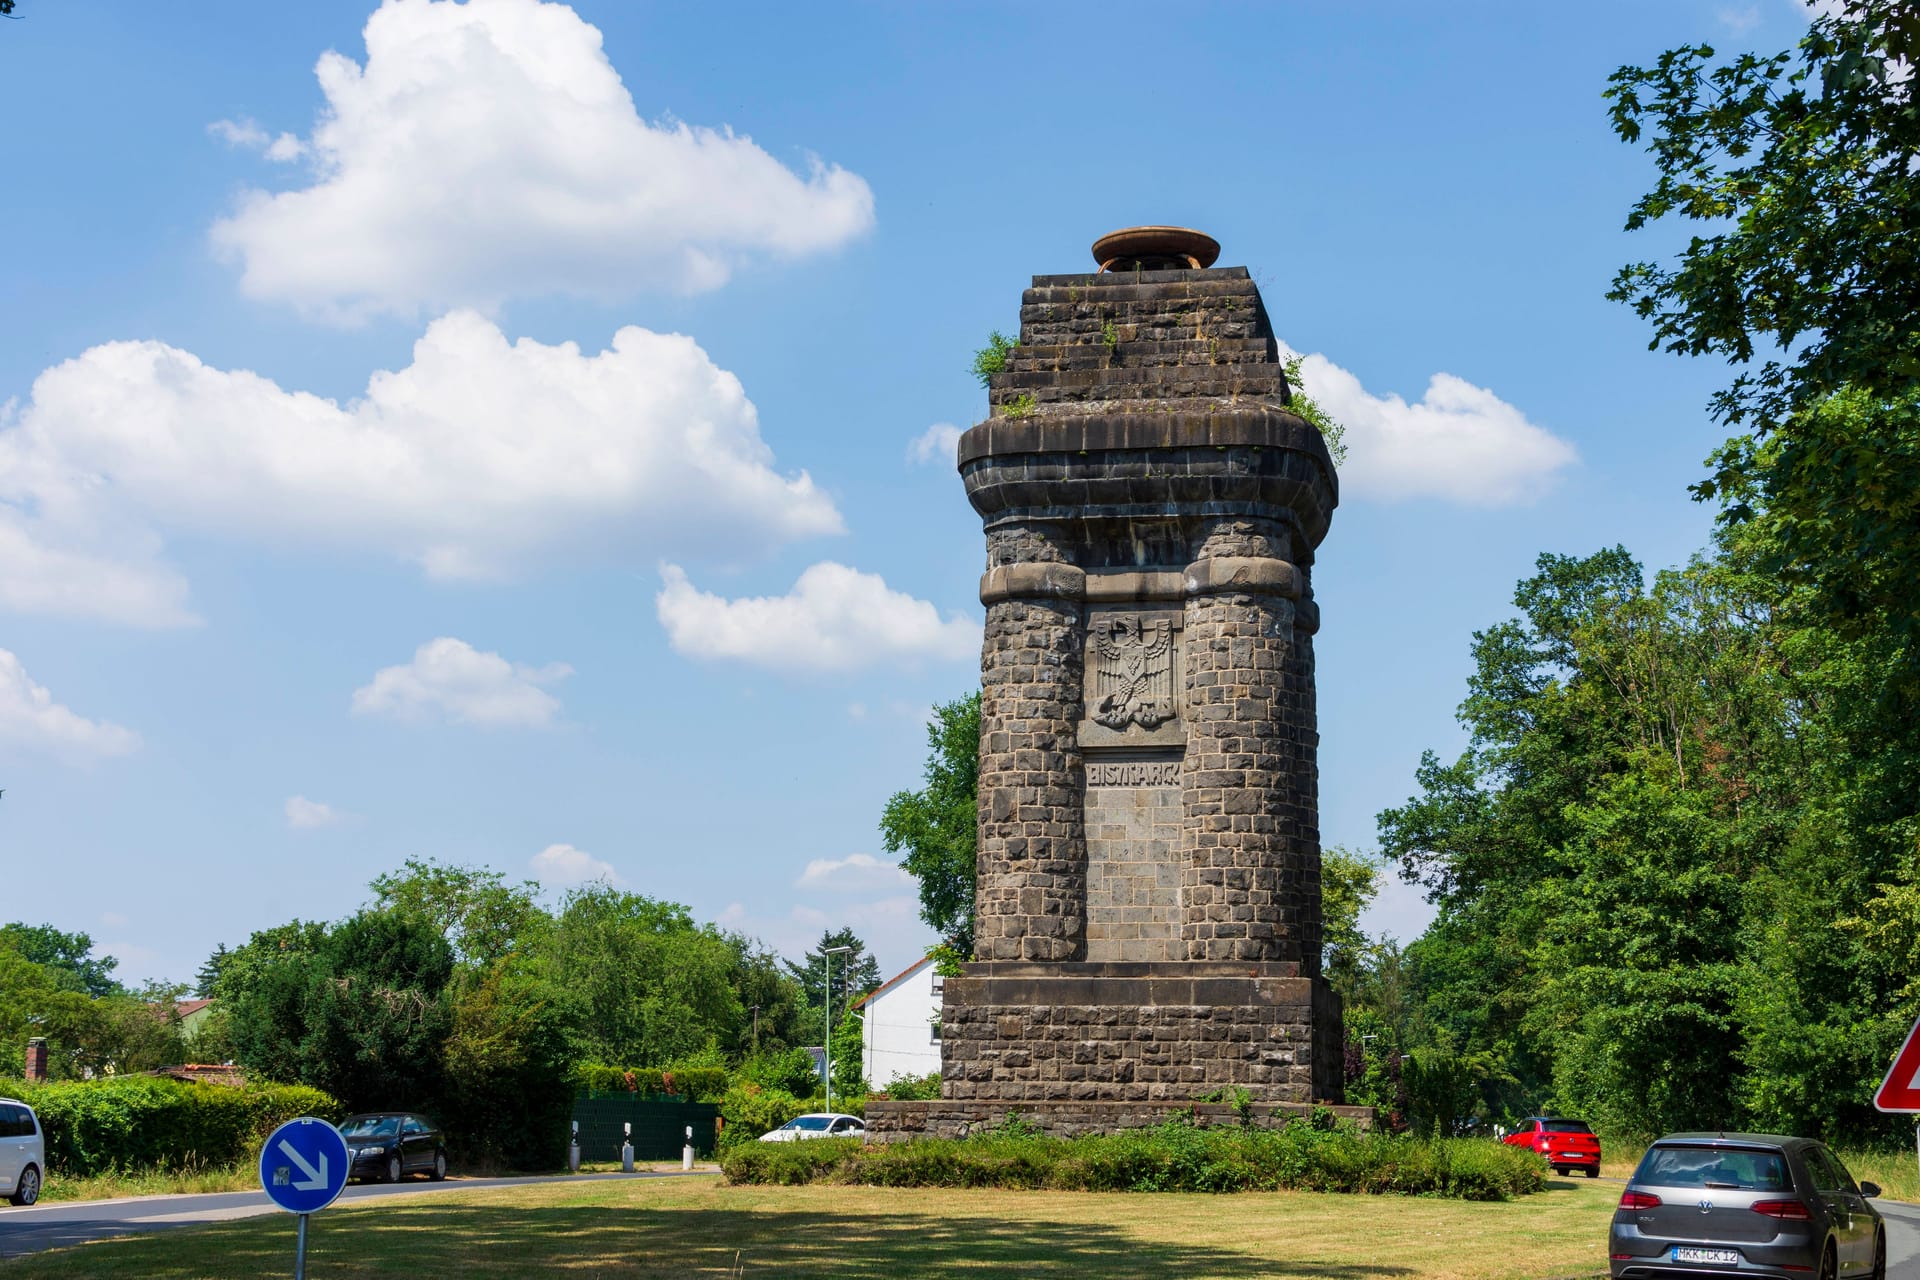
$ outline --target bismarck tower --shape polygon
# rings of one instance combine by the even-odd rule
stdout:
[[[1290,393],[1261,294],[1244,268],[1212,268],[1218,244],[1187,228],[1143,227],[1111,234],[1094,244],[1098,273],[1036,277],[1022,299],[1019,343],[990,382],[990,416],[961,437],[957,466],[987,536],[974,961],[944,983],[942,1100],[869,1106],[874,1138],[963,1133],[1015,1113],[1046,1130],[1069,1133],[1153,1124],[1207,1096],[1249,1096],[1267,1120],[1341,1098],[1343,1048],[1339,1002],[1322,977],[1312,563],[1338,497],[1335,469],[1318,429],[1288,410]]]

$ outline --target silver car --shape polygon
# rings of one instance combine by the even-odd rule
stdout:
[[[1610,1272],[1614,1280],[1675,1276],[1725,1275],[1793,1280],[1835,1280],[1846,1275],[1884,1280],[1887,1265],[1883,1219],[1867,1198],[1881,1193],[1874,1183],[1856,1184],[1836,1156],[1812,1139],[1756,1134],[1684,1133],[1663,1137],[1647,1151],[1621,1197],[1610,1231]]]
[[[39,1198],[45,1168],[44,1135],[33,1108],[14,1099],[0,1098],[0,1193],[16,1206],[33,1205]]]

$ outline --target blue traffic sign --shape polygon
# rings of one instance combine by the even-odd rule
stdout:
[[[341,1194],[350,1172],[349,1152],[343,1137],[332,1124],[314,1117],[300,1117],[280,1125],[267,1139],[258,1160],[261,1186],[278,1207],[292,1213],[307,1214],[326,1208]]]

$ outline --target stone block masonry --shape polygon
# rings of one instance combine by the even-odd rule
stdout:
[[[1270,1110],[1339,1101],[1343,1044],[1338,1001],[1319,974],[1321,933],[1312,564],[1338,498],[1334,468],[1317,430],[1295,415],[1263,299],[1244,267],[1157,269],[1170,262],[1211,262],[1217,245],[1180,229],[1142,228],[1102,243],[1133,245],[1098,274],[1037,276],[1022,301],[1020,342],[989,386],[990,417],[962,436],[957,463],[987,540],[974,962],[944,984],[942,1102],[888,1105],[869,1119],[878,1139],[965,1127],[1014,1109],[1062,1132],[1150,1122],[1219,1089],[1241,1089]]]
[[[1090,764],[1084,811],[1089,843],[1086,885],[1087,917],[1086,958],[1091,961],[1168,961],[1185,958],[1185,943],[1181,936],[1181,841],[1183,809],[1178,760]],[[1096,778],[1166,780],[1155,785],[1119,781],[1096,785]]]

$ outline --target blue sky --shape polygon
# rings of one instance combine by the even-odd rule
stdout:
[[[679,6],[498,0],[169,6],[28,0],[1,30],[0,247],[0,915],[90,932],[132,977],[188,978],[212,947],[292,917],[338,918],[408,856],[490,866],[549,888],[602,874],[795,952],[824,927],[853,924],[893,971],[930,939],[875,830],[884,798],[919,779],[927,709],[976,681],[982,538],[941,442],[986,412],[966,365],[990,329],[1013,329],[1027,276],[1086,269],[1093,237],[1141,221],[1201,226],[1260,281],[1277,330],[1351,434],[1342,501],[1317,566],[1323,836],[1368,848],[1377,811],[1406,798],[1421,749],[1455,752],[1470,631],[1502,616],[1535,555],[1624,543],[1652,567],[1684,560],[1710,527],[1684,490],[1721,434],[1702,409],[1722,370],[1646,352],[1642,323],[1602,297],[1615,267],[1672,242],[1619,229],[1651,166],[1610,134],[1600,94],[1610,70],[1691,40],[1768,50],[1792,44],[1805,22],[1793,3],[1215,5],[1059,5]],[[1425,924],[1417,892],[1390,886],[1371,923],[1407,939]]]

